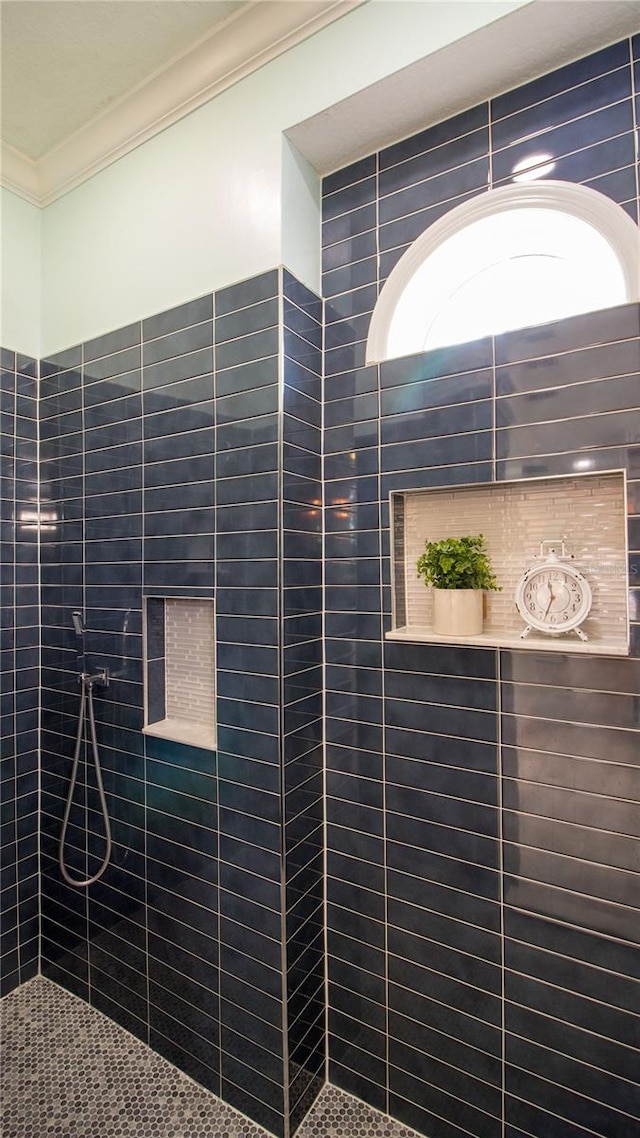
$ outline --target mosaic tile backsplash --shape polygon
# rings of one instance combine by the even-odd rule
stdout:
[[[165,602],[165,640],[166,718],[181,720],[204,727],[207,732],[213,736],[215,731],[215,651],[213,609],[211,603],[168,598]]]
[[[532,480],[506,485],[449,491],[406,493],[403,512],[405,533],[403,574],[408,625],[432,626],[433,593],[416,574],[416,562],[427,540],[438,541],[450,536],[482,532],[500,590],[485,593],[484,631],[489,635],[519,637],[525,625],[514,603],[516,587],[524,571],[539,560],[541,542],[556,542],[559,551],[564,540],[569,563],[581,571],[590,584],[593,600],[592,610],[581,628],[593,643],[626,648],[628,628],[626,542],[626,497],[622,476],[617,474],[568,479]]]

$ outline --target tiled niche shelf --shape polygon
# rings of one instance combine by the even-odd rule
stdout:
[[[162,597],[145,597],[145,721],[143,732],[149,735],[208,749],[216,748],[215,689],[215,623],[214,602],[209,600]]]
[[[624,471],[425,490],[391,492],[391,520],[393,540],[393,621],[387,639],[583,654],[627,655],[629,650],[628,571],[626,528],[626,488]],[[437,635],[432,630],[432,592],[417,575],[416,563],[427,541],[482,532],[501,591],[486,593],[483,634],[466,638]],[[585,643],[573,632],[556,635],[532,632],[522,640],[525,625],[515,605],[516,586],[523,572],[537,560],[541,542],[563,540],[572,563],[588,580],[594,597],[590,614],[580,628],[589,637]]]

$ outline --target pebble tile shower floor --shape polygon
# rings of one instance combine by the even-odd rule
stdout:
[[[189,1138],[270,1138],[268,1133],[201,1087],[109,1019],[52,982],[38,977],[2,999],[2,1109],[0,1134],[5,1138]],[[393,1121],[337,1088],[326,1086],[297,1134],[298,1138],[420,1138],[415,1132]]]

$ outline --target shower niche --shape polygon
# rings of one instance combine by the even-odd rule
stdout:
[[[213,600],[154,596],[145,598],[144,644],[145,654],[144,683],[145,734],[207,749],[216,749],[215,609]]]
[[[628,571],[625,476],[622,470],[424,490],[393,491],[391,495],[392,559],[392,629],[386,634],[388,639],[514,648],[543,651],[611,655],[629,654]],[[481,634],[464,638],[433,633],[432,592],[417,575],[416,564],[427,540],[433,541],[483,532],[500,591],[484,593],[484,628]],[[527,569],[540,563],[542,543],[558,547],[564,542],[569,562],[587,578],[594,602],[583,624],[584,640],[572,631],[560,636],[534,631],[522,637],[526,625],[515,603],[517,587]]]

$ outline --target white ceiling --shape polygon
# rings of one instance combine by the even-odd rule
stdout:
[[[29,158],[35,161],[199,39],[246,4],[243,0],[84,0],[4,0],[0,6],[2,85],[2,138]]]
[[[275,56],[367,0],[0,0],[2,183],[39,206],[48,203]],[[325,173],[379,147],[640,29],[640,0],[533,0],[493,23],[385,79],[286,132],[319,173]]]
[[[0,18],[2,182],[29,200],[43,206],[247,74],[363,2],[359,0],[0,0]]]

